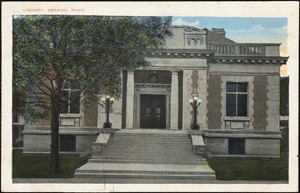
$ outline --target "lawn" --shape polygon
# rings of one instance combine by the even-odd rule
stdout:
[[[276,159],[276,158],[263,159],[245,158],[215,158],[208,160],[209,165],[215,170],[216,174],[218,180],[253,180],[257,181],[262,180],[280,180],[284,181],[288,180],[288,157],[287,148],[283,147],[281,149],[281,158]]]
[[[22,150],[16,148],[13,152],[13,178],[69,178],[73,176],[75,169],[79,167],[87,162],[87,157],[81,157],[78,155],[60,155],[60,173],[57,175],[50,175],[50,154],[46,155],[36,154],[26,155],[22,154]]]
[[[277,159],[273,159],[235,158],[216,158],[208,160],[209,165],[216,171],[216,175],[218,180],[253,180],[257,181],[262,180],[281,180],[283,181],[288,180],[288,157],[287,148],[282,147],[281,152],[281,158]],[[78,155],[60,155],[60,161],[61,173],[57,175],[53,176],[50,173],[50,155],[42,155],[38,154],[34,155],[23,155],[21,150],[13,150],[13,178],[68,178],[73,177],[75,169],[86,163],[88,159],[87,157],[81,157]]]

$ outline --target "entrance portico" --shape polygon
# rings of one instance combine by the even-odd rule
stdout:
[[[158,127],[173,130],[186,129],[190,127],[192,120],[192,109],[188,101],[194,96],[197,96],[203,100],[203,104],[205,104],[206,98],[206,83],[207,67],[205,58],[201,59],[187,58],[174,60],[174,66],[168,66],[161,63],[164,59],[159,62],[151,58],[153,64],[157,64],[145,70],[125,71],[127,73],[126,86],[127,88],[122,92],[126,92],[126,115],[122,118],[126,120],[125,129],[144,128],[154,128],[156,124],[155,122],[152,126],[146,126],[141,123],[145,119],[140,116],[147,116],[146,114],[153,118],[155,111],[160,111],[166,109],[160,115],[166,119],[160,120],[165,123]],[[163,109],[153,107],[147,107],[142,105],[141,96],[144,95],[160,95],[165,97],[155,100],[165,100]],[[206,127],[206,105],[200,107],[197,118],[202,129]],[[189,64],[189,66],[179,68],[180,64]]]
[[[130,129],[133,128],[155,128],[170,129],[170,124],[171,118],[170,114],[171,106],[171,81],[172,76],[170,71],[160,70],[136,70],[134,73],[128,72],[127,85],[127,95],[126,122],[126,128]],[[178,117],[175,117],[176,121],[178,121]],[[133,82],[135,84],[130,84]],[[130,110],[132,107],[132,111]]]

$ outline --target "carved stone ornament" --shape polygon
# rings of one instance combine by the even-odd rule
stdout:
[[[187,32],[198,31],[202,31],[199,29],[191,26],[187,26],[182,29],[185,29],[183,30]]]
[[[170,91],[171,87],[170,89],[171,86],[169,85],[155,84],[143,84],[139,83],[141,84],[136,84],[136,90],[139,91],[140,91],[141,88],[164,88],[168,91]]]
[[[189,36],[188,35],[187,40],[188,45],[195,44],[193,45],[197,45],[199,41],[199,46],[200,45],[203,44],[204,40],[205,39],[201,36]]]
[[[149,77],[148,81],[151,83],[155,83],[159,82],[159,79],[157,74],[156,73],[152,73]]]

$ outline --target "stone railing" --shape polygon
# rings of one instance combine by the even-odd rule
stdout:
[[[214,50],[216,56],[279,56],[279,48],[280,44],[266,44],[246,43],[237,43],[233,44],[207,44],[207,49]]]

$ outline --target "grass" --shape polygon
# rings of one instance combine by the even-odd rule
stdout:
[[[50,175],[50,154],[45,155],[37,154],[26,155],[22,154],[22,150],[18,149],[13,149],[13,178],[69,178],[73,176],[75,169],[79,167],[87,162],[87,157],[81,157],[78,155],[60,155],[60,173],[56,175]]]
[[[275,181],[276,180],[284,181],[288,180],[288,155],[287,148],[283,147],[281,149],[281,157],[277,159],[277,158],[262,159],[246,158],[215,158],[208,160],[209,165],[215,170],[216,174],[218,180],[252,180],[257,181],[264,180],[266,181],[271,180]]]
[[[243,158],[216,158],[207,160],[209,164],[216,172],[217,180],[253,180],[257,181],[262,180],[281,180],[283,181],[288,180],[288,153],[287,148],[283,147],[281,149],[281,158],[277,159],[265,159]],[[42,155],[38,154],[34,155],[22,155],[22,150],[16,149],[13,152],[13,178],[68,178],[73,177],[75,169],[86,163],[88,158],[77,155],[60,155],[60,163],[61,173],[54,176],[50,174],[50,155]]]

